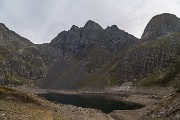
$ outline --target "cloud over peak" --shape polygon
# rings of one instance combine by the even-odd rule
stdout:
[[[88,20],[92,20],[98,23],[105,28],[112,25],[116,24],[119,28],[124,30],[136,36],[137,38],[141,36],[145,27],[151,18],[155,15],[162,13],[171,13],[180,16],[180,10],[179,12],[180,4],[179,0],[147,0],[149,1],[140,0],[136,1],[132,0],[78,0],[33,0],[20,0],[16,1],[8,0],[0,0],[0,22],[4,23],[11,29],[15,31],[19,34],[29,39],[35,43],[43,43],[48,42],[60,32],[64,30],[70,29],[72,25],[83,26]]]

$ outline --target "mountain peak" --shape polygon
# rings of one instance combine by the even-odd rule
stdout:
[[[174,19],[179,18],[175,15],[170,13],[163,13],[161,14],[156,15],[151,19],[173,19],[176,18]]]
[[[160,14],[153,17],[148,24],[155,26],[157,26],[157,27],[163,24],[173,25],[178,24],[180,23],[180,20],[176,15],[168,13],[162,13],[164,14]]]
[[[9,28],[7,28],[5,24],[1,23],[0,22],[0,27],[5,28],[7,30],[9,30]]]
[[[84,28],[92,28],[99,29],[103,29],[99,24],[91,20],[88,20],[84,26]]]
[[[168,13],[162,13],[164,14],[160,14],[153,17],[147,25],[142,36],[142,38],[146,37],[150,37],[152,39],[158,39],[156,38],[169,34],[167,33],[175,32],[179,32],[180,30],[180,17],[179,19],[176,15]]]
[[[105,29],[108,30],[119,31],[120,29],[116,26],[118,25],[111,25],[113,26],[109,26]]]
[[[79,29],[79,27],[75,25],[73,25],[70,29],[70,30],[75,31]]]

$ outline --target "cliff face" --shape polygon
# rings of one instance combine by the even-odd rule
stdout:
[[[102,88],[108,85],[119,85],[126,81],[133,81],[135,85],[170,85],[179,86],[180,70],[179,66],[180,64],[180,19],[174,15],[165,13],[153,17],[147,25],[141,39],[138,39],[124,31],[119,29],[116,25],[104,29],[98,24],[90,20],[82,28],[74,25],[68,31],[64,31],[58,34],[50,43],[38,45],[35,45],[28,40],[11,31],[4,25],[0,23],[0,46],[1,52],[0,56],[1,60],[0,62],[1,66],[0,70],[1,72],[1,84],[8,84],[21,79],[24,81],[41,79],[42,83],[42,86],[50,88],[65,88],[69,89],[85,87]]]
[[[99,25],[96,23],[92,21],[88,21],[85,25],[84,27],[80,28],[76,26],[72,26],[72,27],[69,31],[65,31],[61,32],[58,36],[53,39],[49,45],[50,46],[55,48],[61,51],[61,59],[57,61],[50,66],[44,82],[46,87],[61,88],[59,87],[72,88],[77,87],[77,85],[86,83],[86,78],[89,76],[94,76],[92,75],[102,69],[104,65],[111,61],[120,51],[126,48],[137,41],[137,38],[121,30],[116,26],[115,25],[104,29]],[[104,84],[103,80],[100,83]]]
[[[29,79],[31,80],[41,78],[44,76],[44,70],[42,69],[43,65],[43,64],[40,57],[39,59],[39,50],[35,49],[37,48],[32,46],[34,46],[34,44],[25,38],[24,38],[12,31],[7,28],[4,24],[0,24],[0,84],[5,85],[9,84],[12,85],[20,84],[24,84],[29,82],[30,81],[25,79]]]

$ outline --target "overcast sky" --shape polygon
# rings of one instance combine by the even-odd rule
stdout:
[[[22,36],[27,38],[35,43],[45,43],[49,42],[60,32],[64,30],[69,30],[72,25],[76,25],[82,27],[88,20],[92,20],[100,24],[104,28],[115,24],[120,28],[137,37],[140,38],[146,25],[153,16],[162,13],[170,13],[175,14],[180,18],[180,0],[0,0],[0,23],[4,23],[7,27],[16,32]]]

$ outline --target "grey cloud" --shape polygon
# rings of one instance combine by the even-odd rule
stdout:
[[[99,23],[104,28],[111,25],[116,24],[119,28],[124,30],[136,36],[136,37],[140,37],[146,25],[153,15],[160,14],[160,13],[169,12],[180,16],[179,10],[180,6],[179,0],[150,0],[146,1],[142,0],[85,0],[15,0],[0,0],[0,22],[4,23],[11,29],[15,31],[21,35],[29,39],[35,43],[41,43],[48,42],[52,39],[60,32],[64,30],[68,30],[73,25],[83,26],[89,19],[93,20]]]

